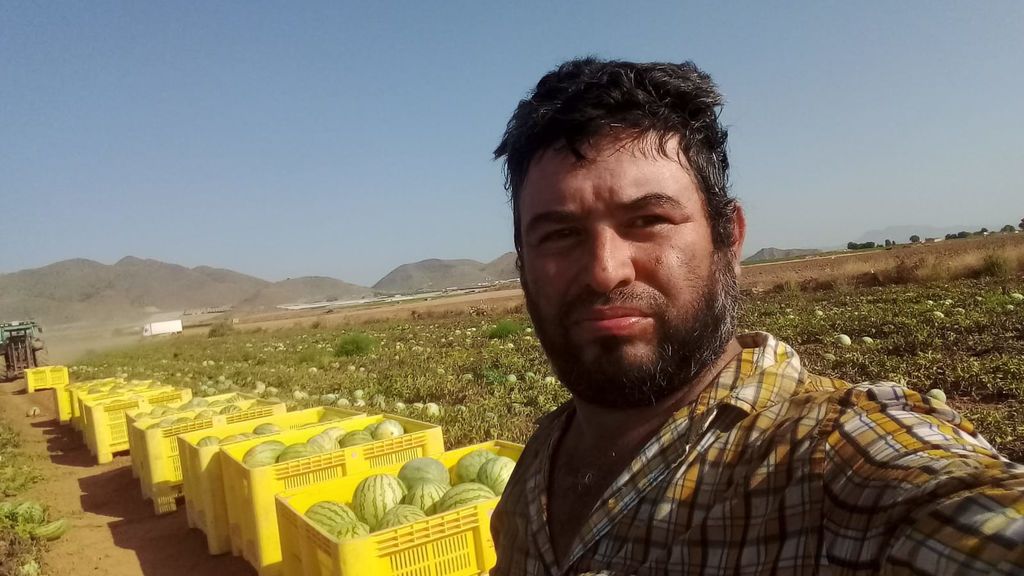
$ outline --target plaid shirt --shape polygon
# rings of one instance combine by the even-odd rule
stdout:
[[[851,384],[807,373],[793,349],[766,333],[739,335],[742,354],[723,370],[695,404],[674,414],[607,490],[578,535],[563,566],[557,563],[550,540],[547,513],[549,464],[572,407],[571,402],[545,417],[522,455],[491,522],[499,560],[491,575],[629,574],[1024,574],[1024,467],[1003,459],[965,420],[947,406],[892,383]]]

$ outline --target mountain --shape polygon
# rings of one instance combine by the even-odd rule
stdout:
[[[50,325],[83,322],[115,322],[138,321],[160,311],[180,311],[185,309],[226,306],[239,307],[264,307],[336,297],[342,299],[355,295],[371,294],[372,290],[329,278],[298,278],[275,283],[229,270],[203,266],[192,268],[159,261],[128,256],[111,265],[84,259],[66,260],[38,268],[0,275],[0,319],[35,319]]]
[[[515,269],[515,253],[509,252],[488,263],[483,263],[469,259],[456,259],[452,260],[430,259],[399,266],[387,274],[372,287],[376,290],[387,293],[409,293],[428,290],[439,290],[452,287],[470,287],[478,284],[511,279],[518,277],[518,273]]]
[[[886,239],[901,243],[908,243],[911,235],[916,235],[923,239],[930,237],[942,238],[947,234],[963,231],[974,232],[986,227],[992,230],[999,230],[1004,224],[941,226],[919,225],[899,225],[866,232],[859,238],[852,241],[860,243],[873,241],[881,245]]]
[[[352,300],[367,297],[371,297],[375,294],[372,289],[348,283],[332,278],[315,276],[286,279],[264,287],[248,298],[239,303],[239,308],[262,308],[271,307],[283,304],[295,304],[319,302]]]
[[[761,249],[757,252],[742,261],[747,264],[789,259],[820,253],[821,251],[817,249],[780,249],[771,247]]]

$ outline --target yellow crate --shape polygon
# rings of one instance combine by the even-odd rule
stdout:
[[[31,368],[25,370],[26,384],[26,389],[29,394],[38,390],[55,388],[59,386],[67,385],[69,381],[69,377],[68,368],[64,366],[48,366],[44,367]]]
[[[234,393],[208,397],[209,401],[226,400],[243,409],[239,412],[205,418],[164,428],[149,427],[160,422],[162,418],[142,417],[136,420],[131,413],[126,415],[132,461],[132,466],[136,468],[144,497],[151,499],[157,515],[173,512],[177,509],[176,499],[182,495],[182,471],[180,463],[177,436],[184,433],[204,431],[208,434],[214,427],[243,422],[248,423],[259,418],[286,413],[285,403],[259,399],[250,395]],[[194,418],[203,408],[199,408],[167,416],[173,418]]]
[[[275,424],[283,430],[295,429],[320,424],[323,417],[329,416],[337,420],[365,416],[364,412],[330,407],[318,407],[299,411],[270,416],[251,421],[225,425],[206,430],[185,433],[177,436],[187,516],[189,527],[197,528],[206,534],[209,554],[223,554],[231,551],[231,546],[221,460],[221,446],[196,446],[200,440],[211,435],[222,438],[232,435],[251,432],[254,427],[266,423]]]
[[[274,496],[283,491],[406,462],[414,458],[439,454],[444,451],[441,427],[436,425],[391,415],[376,415],[315,425],[299,430],[282,432],[272,438],[288,444],[303,442],[324,428],[337,425],[347,431],[359,430],[388,418],[401,422],[406,432],[402,436],[337,450],[331,452],[257,468],[249,468],[241,462],[248,449],[268,439],[264,437],[231,444],[222,448],[222,469],[227,505],[232,553],[242,556],[264,576],[275,576],[280,573],[281,561]]]
[[[192,398],[192,390],[187,388],[168,388],[109,395],[82,401],[84,420],[84,433],[86,444],[96,457],[99,464],[112,461],[114,453],[129,450],[126,411],[133,411],[159,405],[175,404]]]
[[[72,382],[60,387],[55,388],[55,403],[59,421],[60,423],[65,424],[70,423],[73,412],[72,407],[72,393],[87,386],[98,383],[103,383],[107,382],[111,383],[116,382],[116,379],[105,379],[101,380],[93,380]]]
[[[156,389],[170,389],[170,385],[164,385],[154,381],[136,381],[126,382],[120,379],[103,379],[80,383],[88,385],[81,386],[74,384],[68,386],[71,402],[71,423],[78,431],[84,434],[85,422],[82,408],[84,400],[94,399],[113,394],[119,394]]]
[[[350,504],[355,488],[369,474],[361,474],[318,485],[314,489],[302,488],[282,492],[276,498],[284,576],[345,576],[355,574],[372,574],[376,576],[463,576],[485,574],[495,565],[496,557],[490,529],[490,518],[500,498],[477,503],[388,530],[383,530],[364,537],[340,541],[309,521],[303,514],[316,502],[330,500]],[[500,441],[492,441],[450,451],[435,457],[451,470],[461,457],[477,449],[483,449],[518,460],[524,446]],[[371,472],[397,474],[401,465]]]

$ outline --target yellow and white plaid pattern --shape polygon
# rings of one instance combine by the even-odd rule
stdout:
[[[893,383],[851,384],[807,373],[794,350],[765,332],[738,336],[743,352],[691,406],[676,413],[614,482],[578,536],[566,564],[557,564],[550,541],[547,514],[549,462],[572,402],[543,418],[518,464],[491,522],[499,560],[491,575],[629,574],[633,575],[946,574],[1024,574],[1024,467],[1003,459],[962,417],[946,406]]]

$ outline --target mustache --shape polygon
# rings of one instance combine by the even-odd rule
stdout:
[[[601,293],[591,290],[584,291],[567,301],[562,307],[559,314],[560,319],[563,323],[567,323],[586,314],[591,310],[598,307],[621,307],[634,308],[646,315],[655,316],[664,311],[666,301],[657,293],[652,290],[640,288],[634,285],[615,289],[607,293]]]

